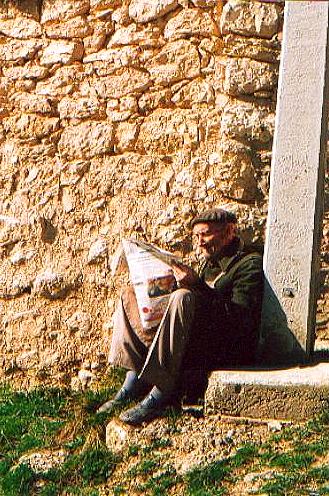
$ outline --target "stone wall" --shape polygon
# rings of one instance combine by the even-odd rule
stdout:
[[[283,14],[281,3],[198,0],[9,0],[0,2],[0,151],[1,155],[0,240],[2,270],[0,276],[1,332],[0,376],[25,387],[39,383],[75,383],[78,371],[80,384],[85,385],[105,368],[114,302],[125,278],[113,279],[108,271],[111,258],[120,238],[135,233],[145,239],[189,256],[190,244],[187,226],[196,212],[209,206],[230,203],[240,216],[243,235],[248,242],[262,243],[267,207],[268,185]]]

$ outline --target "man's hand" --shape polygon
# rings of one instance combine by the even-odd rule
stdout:
[[[173,272],[179,286],[185,288],[183,287],[187,288],[191,287],[195,285],[199,282],[199,278],[195,271],[187,265],[177,262],[173,263],[172,262],[172,266]]]

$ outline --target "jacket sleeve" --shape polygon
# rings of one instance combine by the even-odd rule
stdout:
[[[255,257],[250,258],[240,265],[232,275],[230,294],[226,300],[227,324],[227,340],[225,345],[226,351],[226,359],[229,364],[238,364],[245,365],[252,364],[255,358],[255,354],[259,337],[259,330],[263,291],[263,282],[262,259],[260,255],[255,255]]]
[[[229,318],[233,332],[232,341],[234,349],[231,348],[232,356],[232,361],[244,365],[249,365],[254,363],[259,337],[259,333],[263,292],[263,283],[264,279],[262,267],[262,260],[261,255],[250,259],[240,266],[234,275],[233,280],[231,304],[229,310],[230,314]]]
[[[261,304],[263,289],[263,280],[262,259],[260,255],[256,255],[239,266],[232,278],[232,287],[231,302],[233,306],[237,305],[243,309],[256,310]]]

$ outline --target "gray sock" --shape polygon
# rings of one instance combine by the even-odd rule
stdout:
[[[151,390],[151,392],[149,393],[156,401],[158,403],[166,402],[172,395],[173,394],[171,390],[169,391],[164,391],[160,390],[157,386],[154,386]]]

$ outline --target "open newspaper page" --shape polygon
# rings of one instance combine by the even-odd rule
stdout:
[[[177,288],[176,281],[170,264],[181,259],[172,254],[147,243],[139,241],[122,239],[122,245],[123,251],[128,265],[131,282],[134,288],[136,296],[138,308],[142,325],[146,330],[157,326],[160,322],[167,306],[171,292]]]

